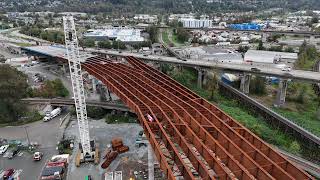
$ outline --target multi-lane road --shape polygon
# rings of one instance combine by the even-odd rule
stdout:
[[[247,64],[224,63],[216,61],[204,61],[189,59],[184,61],[174,57],[167,57],[155,55],[145,55],[136,53],[126,52],[122,52],[110,50],[99,50],[87,49],[87,51],[96,52],[109,55],[116,56],[132,56],[138,58],[156,62],[163,63],[168,63],[182,65],[182,66],[197,67],[205,69],[217,69],[225,71],[242,72],[248,72],[248,73],[279,77],[288,79],[297,80],[316,82],[320,83],[320,73],[311,71],[293,70],[289,72],[282,71],[281,69],[274,67],[265,65],[257,64],[253,65]],[[251,67],[252,68],[258,68],[258,71],[252,71]]]

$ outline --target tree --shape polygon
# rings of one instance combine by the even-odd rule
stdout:
[[[125,43],[119,40],[115,41],[113,41],[112,46],[114,49],[126,49],[126,47]]]
[[[250,84],[250,91],[252,94],[261,95],[265,95],[266,93],[266,89],[265,78],[260,76],[257,76],[251,80],[252,82]]]
[[[288,47],[283,51],[285,52],[294,53],[295,52],[293,48],[292,47]]]
[[[28,90],[28,94],[32,97],[43,97],[47,98],[62,97],[67,97],[69,94],[69,92],[65,87],[60,79],[54,79],[56,80],[48,81],[50,80],[45,81],[43,86],[39,89],[30,89]]]
[[[312,69],[313,64],[318,60],[320,56],[315,47],[311,45],[308,45],[305,41],[300,47],[299,49],[298,60],[297,60],[295,65],[299,68],[303,69],[308,70]]]
[[[146,30],[148,33],[150,37],[150,41],[153,43],[157,42],[158,40],[158,28],[155,26],[151,26],[146,29]]]
[[[316,16],[314,16],[311,21],[312,24],[314,24],[319,22],[319,18]]]
[[[183,42],[181,43],[188,41],[190,36],[189,32],[186,30],[182,28],[177,28],[177,31],[176,32],[178,41]]]
[[[267,50],[271,51],[282,52],[283,50],[283,46],[272,46]]]
[[[264,48],[262,40],[260,40],[258,45],[257,50],[265,50],[265,46]]]
[[[104,41],[99,41],[98,43],[98,47],[101,48],[111,49],[112,47],[112,45],[110,41],[108,40]]]
[[[278,39],[282,37],[281,36],[280,34],[274,34],[276,35],[269,36],[267,39],[268,42],[278,42]]]
[[[218,84],[218,80],[216,74],[212,74],[214,75],[208,78],[208,89],[211,93],[210,96],[210,100],[216,101],[217,97],[216,99],[216,95],[218,94],[219,85]]]
[[[242,53],[246,53],[249,49],[249,46],[239,46],[238,51],[238,52]]]
[[[94,47],[95,45],[95,41],[93,39],[89,38],[90,39],[83,39],[80,44],[85,47]]]
[[[306,92],[306,88],[307,87],[303,86],[299,89],[299,92],[296,98],[296,102],[300,103],[301,104],[305,104],[306,102],[306,94],[307,96]]]
[[[27,76],[21,72],[14,68],[9,66],[10,65],[0,65],[0,123],[7,123],[14,122],[18,120],[20,116],[22,116],[26,110],[26,108],[24,104],[20,102],[20,99],[26,97],[27,93],[28,86],[27,81]]]

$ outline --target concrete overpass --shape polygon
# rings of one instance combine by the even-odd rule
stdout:
[[[240,64],[223,63],[219,62],[209,61],[200,61],[192,59],[182,60],[178,58],[174,57],[169,57],[154,55],[145,55],[136,53],[126,52],[121,52],[113,50],[99,50],[87,48],[86,51],[81,54],[84,60],[94,56],[90,55],[89,52],[98,54],[116,56],[124,57],[131,56],[137,58],[155,62],[160,63],[166,63],[173,64],[190,67],[195,67],[203,70],[210,69],[214,69],[221,70],[229,72],[241,72],[260,75],[271,76],[294,80],[307,81],[315,83],[320,83],[320,73],[318,72],[295,70],[288,72],[281,71],[280,69],[267,66],[260,65]],[[28,47],[21,48],[29,54],[46,56],[66,60],[65,49],[59,46],[34,46]],[[251,68],[254,67],[260,69],[260,71],[252,71]]]
[[[285,103],[286,92],[288,81],[292,80],[299,81],[304,81],[314,83],[320,83],[320,73],[318,72],[297,70],[293,70],[289,72],[285,72],[278,68],[272,67],[265,65],[238,64],[234,64],[226,62],[210,61],[201,61],[193,59],[182,59],[175,57],[169,57],[153,55],[147,55],[129,52],[124,52],[112,50],[100,50],[87,48],[85,51],[82,51],[82,57],[83,61],[89,58],[95,56],[90,53],[107,57],[107,56],[118,57],[132,57],[149,61],[154,62],[160,64],[170,64],[195,68],[198,72],[198,86],[201,87],[202,85],[204,75],[207,70],[217,70],[225,72],[236,73],[241,75],[241,83],[240,90],[246,94],[248,94],[249,90],[251,75],[258,75],[275,77],[279,77],[280,80],[276,105],[280,106]],[[35,46],[31,47],[26,47],[22,49],[28,54],[37,56],[40,55],[56,58],[59,60],[66,60],[65,51],[63,48],[54,46]],[[56,47],[57,51],[54,50]]]
[[[22,99],[22,101],[31,104],[50,104],[54,106],[69,106],[74,105],[74,99],[66,99],[56,98],[52,99],[36,98],[25,98],[27,99]],[[100,107],[107,109],[123,111],[125,112],[130,111],[128,107],[122,104],[114,102],[105,102],[93,101],[87,100],[86,102],[87,106]]]
[[[166,63],[173,64],[190,67],[195,67],[199,68],[203,70],[210,69],[214,69],[221,70],[229,72],[241,72],[260,75],[269,76],[280,77],[280,78],[296,80],[303,81],[307,81],[315,83],[315,82],[320,83],[320,73],[311,71],[293,70],[289,72],[285,72],[278,68],[274,68],[267,66],[260,65],[240,64],[223,63],[210,61],[200,61],[192,59],[182,60],[175,57],[168,57],[153,55],[146,55],[135,53],[125,52],[121,52],[110,50],[89,50],[92,52],[97,53],[114,56],[119,56],[124,57],[131,56],[137,58],[155,62],[160,63]],[[259,71],[253,71],[250,69],[255,67],[261,70]]]
[[[261,65],[239,64],[224,63],[209,61],[199,61],[191,59],[186,60],[182,60],[178,58],[174,57],[167,57],[152,55],[146,55],[134,53],[113,51],[100,51],[94,50],[91,52],[96,52],[103,55],[116,56],[127,57],[129,56],[150,61],[162,64],[163,63],[168,63],[177,65],[182,66],[192,67],[198,70],[198,87],[202,87],[203,78],[206,70],[210,70],[214,69],[226,72],[237,73],[241,74],[241,80],[240,89],[244,94],[249,94],[250,79],[252,74],[259,75],[276,77],[280,78],[278,91],[277,94],[277,98],[275,102],[275,106],[281,106],[285,104],[286,98],[286,93],[289,81],[293,80],[300,81],[305,81],[313,83],[320,83],[320,73],[318,72],[297,70],[292,70],[289,72],[282,71],[281,69],[268,66]],[[252,68],[256,68],[259,70],[252,70]]]

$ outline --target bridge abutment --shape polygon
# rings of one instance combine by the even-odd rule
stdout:
[[[285,104],[286,97],[286,93],[288,84],[288,80],[286,79],[280,79],[279,83],[279,87],[277,93],[276,101],[274,105],[275,107],[279,107]]]
[[[251,74],[245,73],[244,73],[241,78],[240,89],[240,91],[246,94],[249,94],[250,88]]]

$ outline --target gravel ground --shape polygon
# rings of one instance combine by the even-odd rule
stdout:
[[[128,179],[128,176],[135,171],[144,171],[147,175],[147,147],[135,147],[135,140],[139,132],[143,128],[138,124],[108,124],[103,121],[105,120],[90,120],[89,124],[90,128],[90,136],[95,138],[101,152],[101,157],[100,164],[96,166],[92,164],[82,164],[80,168],[75,167],[74,159],[75,157],[74,155],[77,150],[78,149],[74,149],[72,160],[69,166],[68,180],[76,180],[83,179],[87,175],[92,175],[94,180],[98,180],[102,179],[104,172],[123,171],[123,179]],[[130,150],[129,151],[118,156],[111,164],[106,170],[99,167],[103,163],[102,158],[105,154],[104,151],[110,144],[113,137],[121,137],[123,140],[125,145],[129,146]],[[65,137],[72,136],[77,136],[78,132],[78,127],[74,118],[65,132]]]

